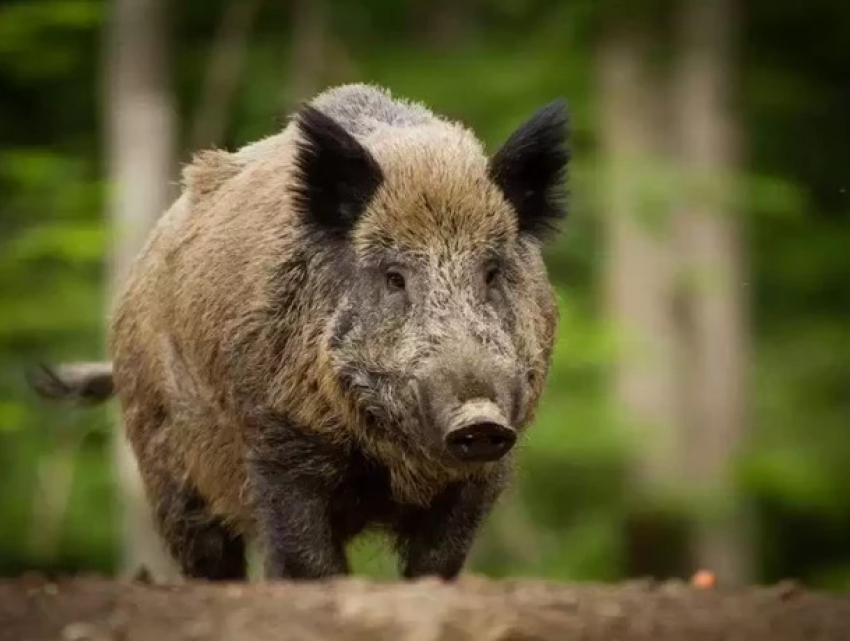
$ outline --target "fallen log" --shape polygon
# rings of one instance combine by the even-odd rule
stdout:
[[[306,584],[266,583],[216,585],[200,582],[162,585],[84,577],[53,580],[30,578],[0,581],[0,638],[18,641],[266,641],[313,640],[372,641],[516,641],[547,640],[618,641],[706,641],[713,640],[784,641],[850,641],[850,597],[815,592],[789,585],[743,588],[700,588],[685,582],[631,582],[619,584],[563,584],[534,580],[491,580],[469,576],[449,584],[431,578],[407,583],[377,582],[354,578]]]

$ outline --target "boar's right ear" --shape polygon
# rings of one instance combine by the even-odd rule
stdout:
[[[346,236],[366,207],[383,180],[383,174],[379,165],[371,153],[338,123],[314,107],[306,105],[301,108],[296,117],[301,136],[298,142],[295,163],[299,175],[294,190],[296,202],[307,222],[319,229],[341,238]]]

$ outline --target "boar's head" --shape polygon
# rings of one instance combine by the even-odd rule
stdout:
[[[557,319],[556,305],[541,255],[541,245],[564,214],[564,175],[569,160],[566,106],[560,100],[544,107],[523,123],[491,157],[468,129],[442,120],[402,127],[383,126],[358,139],[317,108],[305,106],[296,117],[300,128],[298,201],[309,228],[332,243],[343,287],[319,348],[331,364],[339,401],[349,406],[363,432],[444,465],[465,466],[495,461],[505,456],[533,418],[548,372]]]

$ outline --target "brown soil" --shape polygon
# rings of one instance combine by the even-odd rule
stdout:
[[[451,585],[430,579],[406,583],[378,583],[353,578],[323,583],[304,584],[278,583],[214,585],[202,583],[159,585],[83,577],[55,581],[26,577],[0,582],[0,639],[20,641],[60,640],[65,641],[258,641],[319,640],[456,641],[527,640],[638,641],[773,640],[850,641],[850,596],[834,596],[789,586],[741,589],[701,588],[678,582],[568,585],[528,580],[494,581],[468,576]]]

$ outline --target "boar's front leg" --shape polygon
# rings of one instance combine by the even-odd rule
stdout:
[[[265,557],[265,575],[267,579],[317,579],[349,573],[343,541],[333,532],[329,508],[333,490],[334,462],[316,448],[315,444],[304,440],[302,435],[290,434],[282,430],[276,434],[274,448],[264,447],[249,456],[248,466],[259,538]]]
[[[437,497],[430,507],[416,510],[404,519],[400,525],[397,534],[398,540],[397,545],[402,561],[402,574],[406,579],[429,575],[435,575],[447,580],[455,579],[462,569],[483,519],[490,510],[501,489],[495,480],[458,483],[450,486]]]

